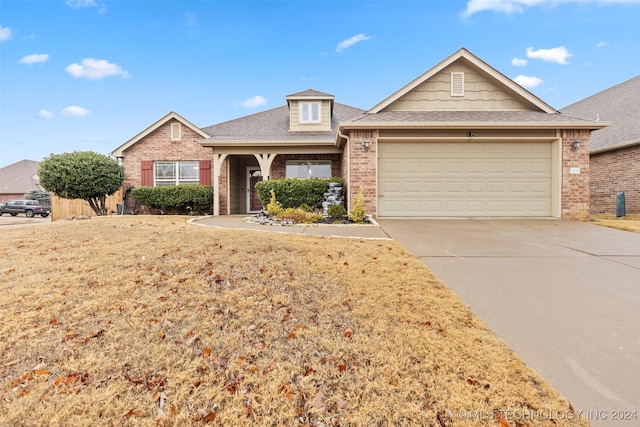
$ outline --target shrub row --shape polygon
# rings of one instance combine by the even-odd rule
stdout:
[[[318,178],[306,179],[299,179],[289,178],[273,180],[265,180],[260,182],[255,186],[263,206],[267,205],[271,198],[271,191],[275,192],[275,197],[284,209],[291,208],[295,208],[306,205],[312,208],[322,209],[323,194],[327,191],[330,182],[338,182],[344,185],[344,179],[334,177],[323,179]]]
[[[213,190],[211,186],[199,185],[178,185],[176,186],[146,187],[137,187],[132,189],[131,193],[139,203],[149,208],[162,209],[164,213],[179,214],[184,214],[208,212],[211,208],[213,200]]]

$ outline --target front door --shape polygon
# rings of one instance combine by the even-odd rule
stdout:
[[[254,167],[248,167],[247,170],[247,199],[248,213],[259,212],[263,207],[257,191],[255,187],[258,182],[262,181],[262,174],[260,168]]]

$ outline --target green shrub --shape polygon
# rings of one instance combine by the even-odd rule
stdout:
[[[269,203],[266,206],[266,213],[270,216],[276,216],[282,213],[283,209],[282,205],[281,204],[276,198],[275,192],[272,189],[270,192],[271,195]]]
[[[277,215],[277,219],[283,219],[290,220],[297,224],[302,223],[315,223],[322,219],[322,214],[318,213],[311,212],[307,212],[299,208],[287,208]]]
[[[343,219],[347,214],[347,212],[345,208],[341,205],[330,205],[328,209],[328,216],[333,219]]]
[[[137,202],[149,208],[160,209],[166,211],[162,213],[181,214],[186,214],[208,212],[211,208],[213,200],[213,190],[211,186],[199,185],[178,185],[176,186],[146,187],[139,187],[131,189],[131,193],[135,198]]]
[[[333,178],[321,179],[317,178],[307,179],[301,179],[285,178],[276,180],[264,180],[255,185],[260,199],[264,206],[269,202],[271,191],[274,191],[277,199],[281,204],[283,208],[295,208],[306,205],[313,209],[322,209],[323,196],[329,186],[329,182],[338,182],[344,185],[344,180],[340,178]]]
[[[356,198],[355,204],[349,212],[349,219],[357,223],[362,223],[366,222],[366,213],[364,208],[363,195],[363,190],[361,187]]]

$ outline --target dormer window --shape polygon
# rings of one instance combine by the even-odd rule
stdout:
[[[299,102],[299,123],[321,123],[321,102]]]

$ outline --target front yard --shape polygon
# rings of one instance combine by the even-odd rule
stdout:
[[[594,224],[617,229],[634,232],[640,233],[640,215],[629,215],[624,217],[602,216],[594,216],[591,220]]]
[[[467,426],[482,425],[521,426],[589,425],[573,417],[570,404],[528,367],[416,258],[395,242],[324,238],[272,233],[212,229],[187,225],[184,217],[124,217],[61,222],[2,230],[3,243],[0,254],[0,425],[177,425],[362,426],[381,425]]]

